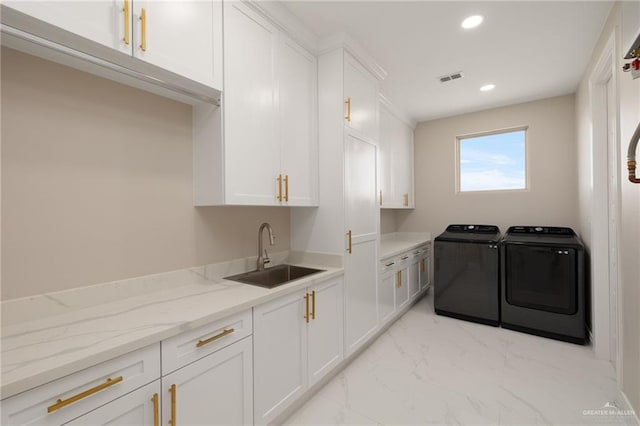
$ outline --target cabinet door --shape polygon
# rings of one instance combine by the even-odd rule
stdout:
[[[422,292],[429,288],[430,284],[430,259],[428,255],[427,256],[423,256],[419,263],[419,279],[420,291]]]
[[[222,53],[222,6],[220,0],[207,0],[201,1],[187,0],[178,2],[168,1],[133,0],[133,28],[134,56],[160,67],[217,89],[221,89]],[[143,20],[143,9],[145,15]]]
[[[11,8],[98,43],[131,55],[133,43],[131,28],[131,2],[129,2],[129,21],[124,20],[127,16],[124,9],[125,1],[121,0],[69,1],[28,1],[13,0],[9,1],[3,1],[3,5]],[[128,26],[130,33],[129,44],[125,42],[125,26]]]
[[[396,196],[395,200],[399,207],[411,208],[415,206],[413,183],[414,178],[413,167],[413,130],[408,126],[399,120],[397,120],[398,131],[398,137],[391,149],[392,193]]]
[[[396,200],[396,194],[392,193],[392,166],[391,159],[393,154],[392,149],[394,137],[394,117],[382,104],[380,107],[380,135],[378,143],[379,150],[378,165],[378,169],[379,195],[381,199],[380,203],[381,207],[395,207],[398,200]]]
[[[380,324],[384,324],[392,317],[395,312],[395,288],[396,280],[395,271],[393,268],[393,261],[390,261],[385,264],[389,265],[388,269],[382,272],[378,288],[378,311]]]
[[[227,2],[224,7],[224,64],[225,74],[223,102],[224,113],[225,196],[227,204],[264,205],[273,205],[280,204],[277,200],[278,186],[277,178],[280,173],[280,148],[277,139],[277,93],[276,56],[278,40],[278,30],[251,8],[239,2]]]
[[[254,392],[255,424],[263,424],[270,422],[307,389],[307,331],[305,295],[307,291],[301,291],[277,299],[254,308]]]
[[[315,57],[287,37],[283,36],[279,54],[279,102],[281,157],[281,172],[286,178],[285,191],[286,199],[283,204],[293,206],[312,206],[318,204],[318,158],[317,135],[317,66]]]
[[[145,426],[153,426],[160,423],[160,379],[109,403],[97,409],[66,424],[75,426],[88,425],[95,426],[99,425],[104,426],[132,426],[136,425]]]
[[[408,268],[408,282],[409,298],[414,299],[418,295],[420,290],[419,277],[419,267],[420,267],[418,259],[413,258]]]
[[[377,115],[378,97],[378,87],[377,80],[361,65],[352,57],[345,52],[344,69],[344,90],[345,102],[350,99],[350,112],[348,105],[345,105],[346,112],[345,117],[349,117],[350,119],[345,118],[345,123],[349,128],[353,129],[366,136],[375,140],[378,140],[378,119]]]
[[[252,410],[252,337],[248,337],[186,366],[162,378],[162,424],[183,425],[249,425],[253,423]]]
[[[379,169],[381,174],[380,180],[383,193],[383,207],[394,208],[410,208],[414,206],[413,171],[413,130],[389,110],[385,105],[380,104],[380,137],[381,165]]]
[[[410,300],[409,295],[409,264],[405,262],[401,265],[396,273],[396,305],[398,310],[402,309],[408,304]]]
[[[353,353],[377,328],[377,241],[379,218],[379,212],[376,199],[376,146],[358,137],[348,134],[345,138],[345,197],[347,236],[346,240],[347,253],[345,259],[345,346],[347,355]]]
[[[339,278],[310,288],[308,292],[312,296],[311,319],[308,325],[308,358],[309,386],[313,385],[335,367],[343,358],[343,279]]]

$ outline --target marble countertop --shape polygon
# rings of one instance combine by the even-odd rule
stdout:
[[[317,268],[325,271],[273,289],[267,289],[226,280],[222,277],[251,270],[255,257],[178,271],[3,302],[2,311],[0,394],[3,399],[83,369],[252,307],[311,285],[343,274],[341,256],[301,253],[283,253],[271,256],[273,264],[288,263]]]
[[[383,234],[381,237],[379,258],[382,260],[395,256],[407,251],[418,247],[428,242],[431,242],[431,233],[404,233],[396,232],[398,233]]]

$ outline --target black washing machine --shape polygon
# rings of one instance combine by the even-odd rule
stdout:
[[[449,225],[445,232],[435,238],[434,247],[435,260],[434,283],[434,304],[436,314],[497,326],[500,322],[499,295],[499,253],[498,246],[501,236],[498,226],[487,225]]]
[[[503,327],[538,335],[581,344],[586,343],[585,308],[585,271],[584,246],[570,227],[515,226],[509,228],[501,243],[501,321]]]

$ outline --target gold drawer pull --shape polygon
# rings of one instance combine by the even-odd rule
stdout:
[[[106,382],[87,390],[69,398],[64,400],[58,399],[56,403],[48,407],[47,411],[50,413],[89,396],[120,382],[124,379],[120,376],[114,379],[107,378]]]
[[[288,175],[285,175],[284,179],[285,185],[285,192],[284,199],[287,203],[289,200],[289,179]]]
[[[146,25],[147,21],[146,16],[146,9],[142,7],[140,16],[141,26],[141,40],[140,49],[144,52],[146,52],[147,46],[146,48],[147,42],[146,44],[147,37],[146,30],[147,26]]]
[[[177,410],[176,395],[177,392],[175,383],[170,387],[169,391],[171,394],[171,417],[168,423],[172,426],[176,426],[176,414]]]
[[[154,393],[154,394],[151,400],[153,404],[153,425],[155,426],[159,426],[159,397],[158,393]]]
[[[280,173],[277,178],[278,186],[278,191],[277,200],[281,202],[282,202],[283,198],[282,193],[282,180],[283,182],[282,176]]]
[[[201,347],[219,339],[232,333],[235,331],[234,328],[228,328],[230,329],[226,329],[220,333],[205,340],[199,340],[197,344],[196,345],[197,347]]]
[[[129,0],[124,0],[123,10],[124,14],[124,36],[123,40],[127,46],[130,42],[130,26],[131,22],[130,17],[130,4]]]
[[[346,99],[345,103],[347,107],[347,113],[345,117],[345,119],[349,122],[351,122],[351,98],[347,96],[347,101]]]
[[[308,323],[309,323],[310,318],[309,311],[309,295],[307,292],[304,297],[305,303],[305,313],[304,318],[307,324]]]

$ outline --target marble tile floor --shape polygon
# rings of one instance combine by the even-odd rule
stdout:
[[[597,410],[619,398],[612,364],[595,359],[591,348],[435,315],[431,292],[393,325],[356,359],[321,389],[304,405],[283,423],[290,425],[346,425],[350,424],[425,425],[605,425],[635,424],[633,419],[618,416],[585,414],[585,410]]]

